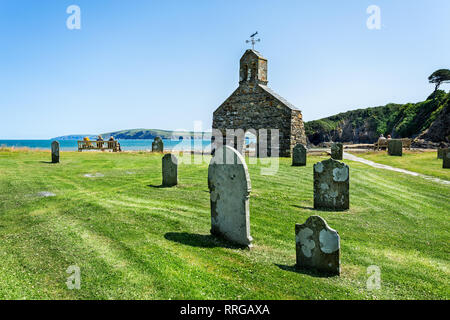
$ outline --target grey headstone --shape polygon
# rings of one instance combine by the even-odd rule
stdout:
[[[343,160],[343,144],[341,143],[333,143],[331,147],[331,158],[337,160]]]
[[[292,164],[292,166],[305,166],[306,164],[307,154],[307,150],[305,146],[301,144],[297,144],[293,149]]]
[[[313,168],[314,172],[314,208],[337,211],[349,210],[349,168],[346,164],[333,159],[329,159],[316,163]]]
[[[443,150],[443,166],[444,170],[446,168],[450,168],[450,148],[447,148]]]
[[[162,168],[163,186],[169,187],[174,186],[178,184],[177,173],[178,175],[178,160],[176,156],[172,154],[166,154],[162,159]]]
[[[443,153],[445,149],[446,148],[438,148],[437,153],[437,158],[439,159],[443,159]]]
[[[251,247],[252,238],[250,234],[249,201],[249,197],[251,190],[251,184],[247,166],[243,157],[237,150],[229,146],[221,146],[216,149],[208,169],[208,185],[210,192],[211,218],[211,233],[225,238],[239,245],[244,246]]]
[[[156,137],[152,143],[152,152],[163,152],[164,148],[164,145],[162,140],[160,136]]]
[[[402,140],[396,139],[391,139],[389,140],[388,141],[388,154],[392,156],[402,156],[402,149],[403,145]]]
[[[52,163],[59,163],[60,161],[60,145],[58,141],[53,141],[51,144],[51,151],[52,159]]]
[[[340,238],[337,232],[329,227],[324,219],[319,216],[310,216],[304,224],[295,224],[296,246],[296,267],[299,268],[315,270],[321,272],[332,275],[340,275]]]

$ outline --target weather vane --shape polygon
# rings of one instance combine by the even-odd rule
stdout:
[[[261,40],[262,39],[257,39],[253,38],[258,34],[257,30],[255,33],[250,36],[250,40],[246,40],[246,43],[250,43],[252,44],[252,48],[254,51],[254,47],[256,43],[256,42],[260,42]]]

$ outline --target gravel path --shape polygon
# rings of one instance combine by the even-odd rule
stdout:
[[[410,171],[385,165],[373,162],[374,161],[367,160],[348,153],[344,152],[344,158],[348,160],[360,162],[373,167],[382,169],[389,170],[406,174],[413,176],[421,177],[425,179],[446,185],[450,185],[450,181],[444,180],[437,178]]]

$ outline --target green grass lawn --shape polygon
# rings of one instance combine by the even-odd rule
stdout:
[[[252,188],[250,203],[251,233],[254,239],[252,250],[236,249],[210,235],[210,213],[207,183],[207,163],[191,165],[179,164],[179,187],[161,188],[161,155],[132,153],[62,153],[61,164],[49,164],[50,152],[0,152],[0,298],[17,299],[450,299],[449,242],[450,187],[420,178],[374,168],[350,161],[350,210],[346,212],[327,212],[313,210],[313,163],[326,158],[309,156],[307,167],[290,167],[290,159],[281,159],[278,175],[260,176],[260,165],[249,165]],[[320,215],[340,234],[342,273],[340,277],[324,277],[295,269],[295,223],[303,223],[310,215]],[[367,291],[367,269],[372,264],[381,268],[381,290]],[[81,290],[68,290],[66,268],[75,264],[81,268]],[[412,163],[422,161],[423,154],[401,158]],[[424,173],[435,170],[429,161],[423,161]],[[53,192],[55,197],[39,197],[38,192]],[[97,173],[104,174],[92,179],[83,175]]]
[[[443,169],[443,159],[437,159],[437,151],[433,152],[404,151],[404,149],[402,157],[394,156],[389,156],[386,151],[359,153],[355,154],[356,156],[361,157],[374,162],[399,168],[435,177],[446,180],[450,180],[450,169]]]

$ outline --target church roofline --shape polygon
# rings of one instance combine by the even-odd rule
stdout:
[[[255,54],[258,58],[265,60],[268,60],[263,56],[262,55],[262,54],[257,51],[253,49],[247,49],[241,58],[242,59],[247,53],[251,53]]]
[[[258,84],[259,87],[279,101],[289,108],[293,110],[299,110],[299,111],[301,110],[289,102],[266,85],[260,84]]]

